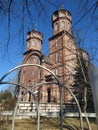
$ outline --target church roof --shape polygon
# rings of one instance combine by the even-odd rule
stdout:
[[[47,56],[43,55],[43,60],[42,61],[46,63],[51,64],[49,57],[50,56]]]

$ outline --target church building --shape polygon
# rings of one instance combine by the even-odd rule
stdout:
[[[76,66],[76,61],[77,49],[75,44],[75,40],[72,33],[72,17],[70,12],[64,9],[59,9],[52,14],[52,24],[53,34],[49,39],[49,47],[50,53],[49,51],[49,56],[45,56],[41,51],[41,50],[43,43],[43,36],[41,32],[34,30],[31,31],[27,33],[26,46],[26,52],[24,53],[23,62],[22,64],[37,64],[47,68],[53,72],[55,73],[55,75],[59,78],[60,82],[71,89],[72,89],[73,79],[74,69]],[[31,88],[33,86],[39,84],[37,83],[52,82],[54,80],[51,74],[45,70],[39,67],[35,66],[26,66],[21,68],[20,76],[20,80],[19,83],[29,88]],[[52,84],[43,84],[43,85],[37,88],[32,89],[33,92],[38,91],[41,93],[40,99],[40,103],[58,103],[60,102],[59,95],[59,89],[58,85]],[[63,87],[62,99],[63,97],[63,104],[64,104],[70,101],[71,97],[69,93]],[[27,93],[21,100],[21,101],[32,102],[35,100],[31,94],[32,93]],[[24,94],[27,91],[19,86],[19,90],[18,94],[19,96]]]

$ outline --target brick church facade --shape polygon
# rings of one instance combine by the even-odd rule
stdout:
[[[72,21],[71,14],[69,11],[62,9],[55,11],[52,16],[52,20],[53,36],[52,35],[49,39],[49,45],[50,49],[49,56],[45,56],[41,51],[43,41],[43,37],[42,33],[35,30],[33,30],[27,33],[27,43],[26,52],[24,53],[23,64],[38,64],[45,67],[49,69],[56,74],[56,75],[64,85],[70,88],[72,88],[73,80],[73,76],[71,76],[75,73],[74,71],[74,67],[76,67],[76,61],[77,49],[75,44],[75,40],[72,34]],[[41,68],[40,68],[36,66],[24,66],[26,67],[22,67],[20,74],[20,84],[25,86],[29,88],[33,87],[32,86],[42,82],[51,82],[54,80],[50,73]],[[52,84],[45,84],[37,88],[32,89],[33,92],[38,91],[41,93],[40,99],[40,103],[58,103],[60,102],[59,95],[59,89],[58,85]],[[71,98],[70,94],[63,88],[63,92],[62,95],[63,99],[63,103],[67,103]],[[33,95],[32,97],[31,93],[27,93],[22,100],[22,101],[26,101],[33,102],[34,100]],[[19,90],[18,94],[19,96],[24,94],[26,90],[20,87],[19,86]],[[87,54],[85,53],[84,54],[87,58]]]

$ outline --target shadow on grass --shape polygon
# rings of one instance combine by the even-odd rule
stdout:
[[[40,117],[40,129],[43,130],[60,130],[60,119],[58,118],[52,118],[44,117]],[[37,124],[37,120],[36,118],[32,118],[30,119],[16,119],[15,122],[15,129],[18,130],[23,130],[21,129],[28,130],[26,129],[32,130],[33,127],[33,130],[36,130]],[[63,130],[81,130],[80,126],[80,122],[79,119],[73,118],[75,119],[69,118],[64,118],[63,121]],[[10,128],[12,121],[10,120],[6,122],[6,120],[2,121],[0,123],[0,130],[7,130],[11,130],[7,128],[9,127]],[[92,130],[95,130],[95,125],[93,124]],[[88,130],[85,124],[84,127],[85,125],[84,130]]]
[[[60,129],[60,123],[59,119],[55,118],[57,119],[53,118],[54,119],[50,118],[47,118],[41,121],[43,122],[40,123],[47,123],[47,126],[48,124],[51,128],[52,126],[59,129]],[[79,127],[74,124],[73,125],[71,121],[71,124],[69,121],[69,123],[64,120],[63,123],[63,129],[70,130],[80,130],[80,127]],[[85,130],[86,130],[86,129],[85,128]]]

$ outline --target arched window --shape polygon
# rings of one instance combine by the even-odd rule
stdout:
[[[55,54],[56,58],[55,56],[56,63],[58,63],[58,53]]]
[[[32,40],[32,46],[36,45],[35,44],[34,40],[33,42]]]
[[[58,46],[58,39],[57,37],[55,41],[56,47],[57,49]]]
[[[67,22],[67,26],[66,30],[70,32],[71,30],[71,26],[70,22]]]
[[[56,23],[55,26],[55,27],[56,32],[59,28],[58,23]]]
[[[63,21],[62,20],[61,25],[62,29],[65,29],[65,22]]]
[[[65,17],[65,13],[63,11],[60,15],[61,17]]]
[[[22,97],[23,95],[24,93],[22,90],[21,94]],[[21,99],[21,101],[23,101],[23,97]]]
[[[27,43],[27,48],[31,47],[30,46],[30,43],[28,41]]]
[[[58,69],[56,68],[55,70],[55,74],[58,75]]]
[[[51,89],[49,87],[47,90],[47,102],[51,102]]]
[[[29,92],[28,102],[29,101],[31,101],[31,93]]]

